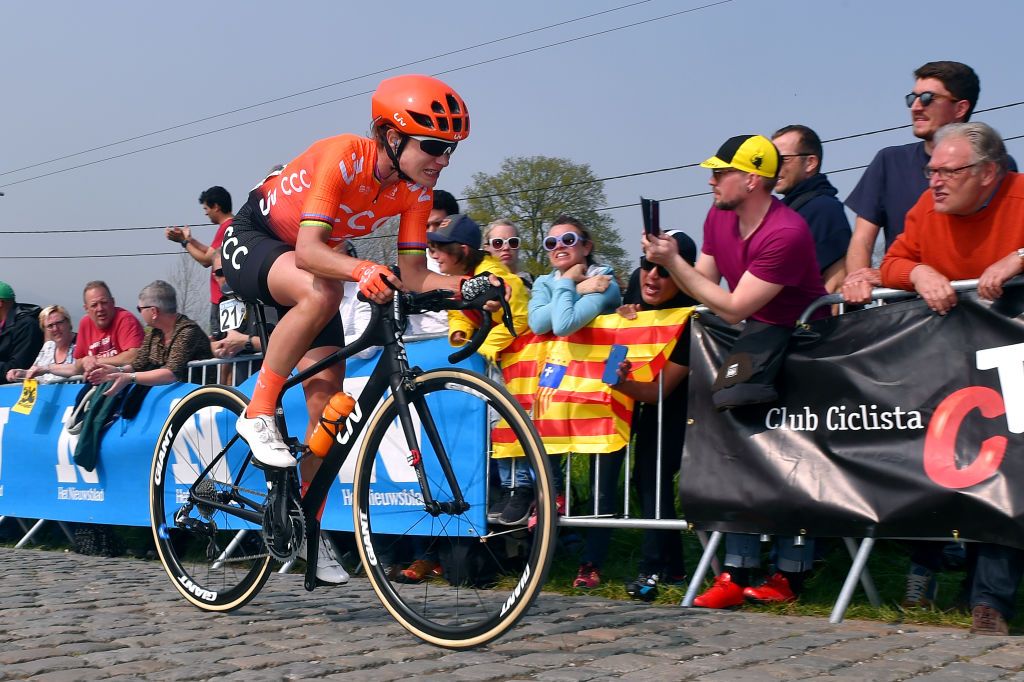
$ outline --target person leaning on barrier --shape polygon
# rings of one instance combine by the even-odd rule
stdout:
[[[75,334],[72,330],[70,315],[61,305],[51,305],[43,309],[39,314],[39,325],[44,334],[45,340],[31,367],[27,369],[13,369],[8,371],[7,380],[11,382],[34,378],[41,383],[50,383],[62,381],[63,377],[45,372],[45,368],[53,364],[62,365],[74,365]]]
[[[851,237],[851,230],[842,204],[836,197],[838,192],[821,171],[823,152],[821,140],[815,131],[804,125],[788,125],[773,133],[772,142],[779,151],[781,162],[775,192],[782,196],[783,203],[799,213],[806,221],[814,238],[817,260],[826,291],[833,293],[841,287],[846,274],[845,258]]]
[[[96,383],[111,381],[111,385],[103,394],[109,396],[115,395],[129,385],[157,386],[186,380],[188,362],[195,360],[204,360],[213,357],[208,337],[196,323],[184,315],[177,312],[176,292],[168,282],[157,280],[142,289],[139,295],[138,310],[148,328],[136,358],[129,364],[119,366],[101,365],[92,372]]]
[[[139,321],[128,311],[117,306],[108,286],[104,281],[94,280],[84,286],[83,298],[86,315],[80,320],[74,353],[74,365],[63,365],[53,364],[46,367],[43,371],[63,377],[82,375],[90,383],[97,384],[103,381],[96,380],[101,374],[94,374],[95,369],[105,366],[117,367],[129,364],[135,359],[143,339],[144,333]]]
[[[682,332],[659,377],[649,382],[638,382],[628,378],[631,367],[628,361],[621,363],[618,370],[619,382],[611,388],[636,400],[632,421],[634,468],[632,479],[639,498],[643,518],[676,519],[674,477],[679,472],[685,432],[685,416],[687,412],[687,378],[689,371],[690,332],[688,325]],[[657,597],[659,583],[680,584],[686,581],[681,531],[644,529],[637,578],[626,585],[627,593],[634,599],[652,601]],[[664,268],[641,257],[635,288],[628,289],[618,313],[628,319],[636,319],[637,312],[695,306],[697,302],[681,291]],[[692,239],[681,231],[666,231],[677,242],[679,254],[692,265],[696,260],[697,249]],[[659,383],[661,383],[662,418],[659,423]],[[657,451],[659,430],[661,435],[661,452]]]
[[[949,281],[978,278],[978,295],[990,301],[1002,296],[1004,283],[1024,270],[1024,176],[1008,170],[1009,161],[1003,140],[995,130],[982,122],[944,125],[936,134],[934,152],[924,171],[930,187],[907,214],[906,228],[887,251],[880,270],[883,286],[917,291],[932,310],[941,315],[949,314],[958,299]],[[972,608],[972,632],[983,634],[1007,634],[1007,620],[1013,613],[1017,588],[1024,573],[1024,550],[984,543],[978,545],[969,602]]]
[[[827,294],[821,281],[812,234],[803,218],[771,194],[780,166],[780,153],[767,138],[755,134],[731,137],[701,166],[712,169],[714,204],[705,220],[703,247],[694,267],[679,254],[675,241],[666,235],[645,235],[641,240],[647,260],[664,267],[680,288],[732,325],[746,320],[745,330],[731,352],[736,353],[743,339],[769,339],[772,349],[756,348],[759,354],[746,357],[780,356],[797,319],[810,303]],[[789,601],[794,599],[804,573],[810,569],[813,559],[813,543],[798,547],[791,541],[779,540],[778,570],[762,586],[751,586],[751,570],[760,566],[760,547],[758,535],[726,534],[726,566],[730,569],[716,577],[713,586],[695,599],[694,605],[709,608],[725,608],[742,604],[746,598],[762,601]],[[751,398],[763,403],[768,386],[757,386]],[[763,370],[759,367],[751,367],[751,379],[756,378]],[[728,291],[718,286],[722,277],[730,285]]]
[[[10,370],[27,367],[37,355],[43,343],[43,334],[37,322],[40,311],[39,306],[17,302],[13,288],[5,282],[0,282],[0,376],[9,381],[19,381],[20,377],[12,379],[9,375]]]

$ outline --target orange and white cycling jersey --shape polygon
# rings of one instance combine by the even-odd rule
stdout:
[[[375,173],[378,152],[376,141],[359,136],[345,134],[317,141],[280,171],[268,177],[256,190],[263,196],[258,205],[274,233],[284,242],[295,246],[299,228],[310,226],[330,230],[328,244],[335,246],[347,237],[358,237],[368,234],[396,215],[401,215],[398,238],[398,254],[424,254],[426,249],[426,224],[433,201],[432,190],[414,183],[401,181],[382,190]]]

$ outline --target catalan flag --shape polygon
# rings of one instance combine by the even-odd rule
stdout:
[[[665,310],[640,312],[635,320],[628,320],[617,314],[599,316],[590,325],[566,337],[527,333],[517,338],[501,355],[502,371],[507,387],[533,419],[549,454],[614,452],[627,445],[634,401],[600,381],[613,343],[629,348],[627,358],[632,364],[631,379],[650,382],[661,371],[693,309],[678,308]],[[495,457],[519,456],[521,451],[504,422],[498,422],[492,435]]]

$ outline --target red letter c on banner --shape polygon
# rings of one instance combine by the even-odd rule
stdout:
[[[936,409],[929,424],[924,446],[924,469],[929,478],[941,486],[956,489],[966,488],[977,484],[993,476],[1000,466],[1006,450],[1007,438],[995,435],[983,441],[974,462],[960,470],[956,463],[956,443],[958,431],[963,420],[972,409],[977,408],[985,418],[996,418],[1006,413],[1002,395],[989,387],[971,386],[957,391],[945,398]]]

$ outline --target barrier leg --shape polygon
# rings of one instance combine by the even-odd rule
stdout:
[[[723,537],[723,533],[719,531],[714,531],[708,541],[694,574],[691,578],[681,604],[684,607],[692,607],[695,598],[702,584]]]
[[[869,570],[865,564],[860,577],[861,586],[865,593],[871,605],[876,608],[881,606],[881,600]],[[845,544],[852,560],[856,560],[857,547],[853,538],[843,538]]]
[[[46,519],[39,519],[15,546],[16,549],[20,549],[30,542],[33,535],[46,523]]]
[[[238,531],[223,551],[217,558],[212,567],[215,570],[220,568],[225,560],[229,557],[238,546],[249,531],[243,528],[242,530]]]
[[[694,532],[701,544],[703,550],[707,548],[709,541],[709,536],[707,532],[699,530]],[[723,572],[721,561],[717,558],[717,553],[712,556],[711,565],[715,575],[717,575]]]
[[[60,521],[59,520],[58,525],[70,544],[74,545],[74,538],[72,533],[69,527],[66,522]]]
[[[833,624],[841,623],[851,601],[859,579],[866,565],[874,544],[874,538],[863,538],[861,543],[837,600],[830,615],[829,622]]]

